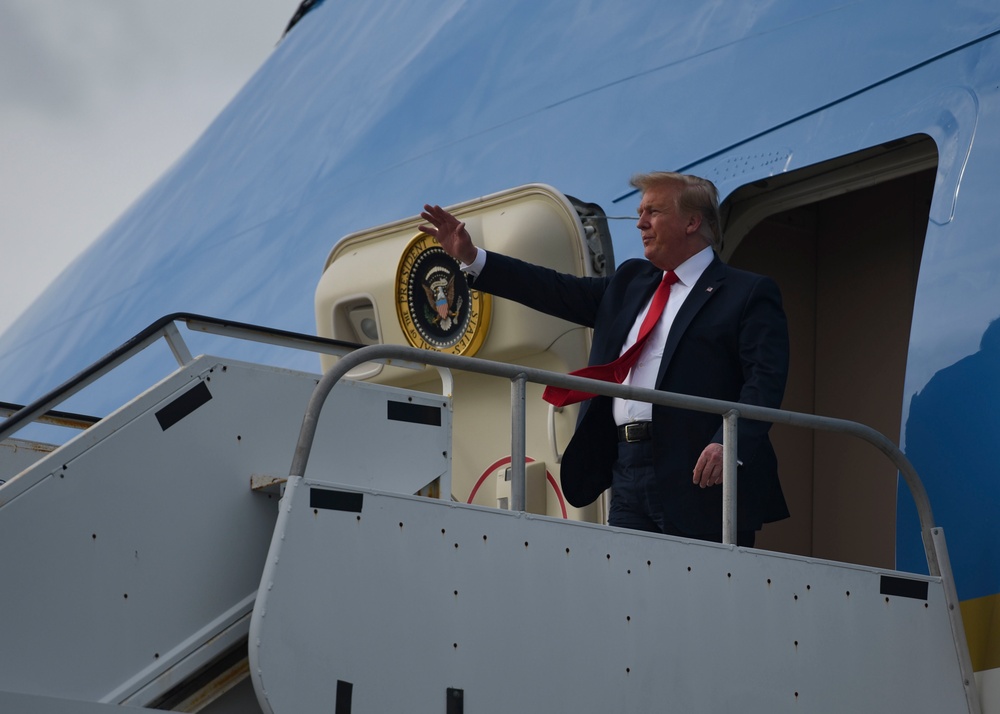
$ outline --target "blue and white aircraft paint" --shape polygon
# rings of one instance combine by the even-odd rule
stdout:
[[[328,253],[341,237],[415,215],[426,201],[448,206],[529,183],[543,183],[605,209],[618,261],[642,253],[632,218],[638,200],[627,186],[631,173],[663,169],[703,175],[717,183],[723,203],[726,261],[774,276],[782,288],[794,344],[786,408],[862,421],[897,439],[926,483],[937,521],[946,531],[970,650],[985,709],[1000,712],[1000,544],[995,525],[1000,514],[1000,205],[1000,13],[984,0],[708,2],[471,2],[355,3],[327,0],[299,20],[252,79],[185,155],[47,289],[0,339],[0,400],[26,403],[44,394],[166,313],[191,312],[298,332],[315,332],[313,295]],[[762,534],[761,548],[918,572],[925,568],[915,509],[891,472],[829,436],[808,437],[774,428],[793,519]],[[136,390],[120,383],[81,395],[69,408],[103,416]],[[285,367],[316,370],[315,355],[281,355]],[[224,348],[245,361],[272,355],[268,347]],[[170,356],[153,353],[134,368],[137,374]]]

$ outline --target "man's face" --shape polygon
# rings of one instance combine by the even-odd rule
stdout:
[[[681,212],[677,204],[677,195],[680,188],[671,184],[649,187],[644,193],[638,211],[637,227],[640,231],[646,259],[662,270],[672,270],[703,248],[706,244],[697,233],[700,223],[700,215]]]

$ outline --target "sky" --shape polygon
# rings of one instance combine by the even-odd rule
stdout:
[[[183,154],[269,56],[301,0],[0,0],[0,307],[1,334],[57,276]]]

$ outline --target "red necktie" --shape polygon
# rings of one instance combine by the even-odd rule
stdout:
[[[640,355],[644,344],[662,314],[670,293],[670,286],[679,279],[673,271],[667,271],[654,293],[647,313],[640,327],[636,342],[625,352],[613,362],[601,365],[593,365],[571,372],[570,375],[619,383],[623,382]],[[592,393],[547,386],[542,398],[556,406],[566,406],[594,397]]]

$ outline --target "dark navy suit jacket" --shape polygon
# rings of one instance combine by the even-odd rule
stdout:
[[[664,349],[656,389],[777,408],[783,398],[788,366],[787,326],[777,285],[769,278],[729,267],[715,257],[688,295],[672,325]],[[634,322],[662,278],[662,272],[644,258],[625,262],[608,278],[580,278],[491,252],[481,273],[474,280],[475,288],[594,329],[589,364],[605,364],[617,358]],[[652,419],[655,472],[663,487],[663,510],[678,529],[693,536],[721,532],[721,486],[702,488],[692,483],[693,469],[702,451],[711,442],[722,443],[722,416],[653,405]],[[565,450],[561,467],[562,488],[568,501],[578,507],[593,502],[611,483],[612,466],[617,457],[617,429],[612,414],[612,399],[598,396],[584,403],[575,434]],[[789,516],[778,478],[776,457],[767,435],[770,424],[740,418],[738,433],[738,498],[737,525],[740,530],[759,529],[762,524]]]

